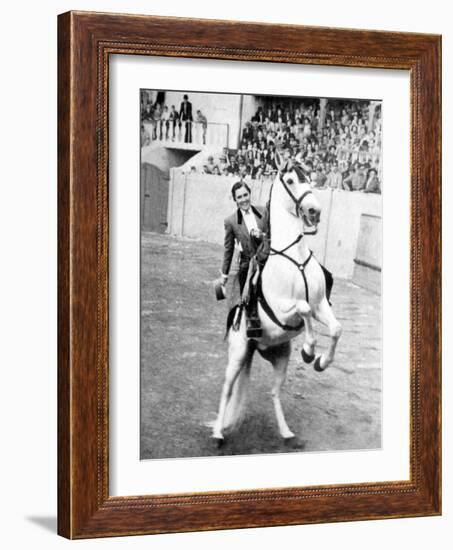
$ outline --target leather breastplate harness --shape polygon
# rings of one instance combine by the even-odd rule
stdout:
[[[304,235],[300,234],[294,241],[280,251],[270,247],[270,255],[279,255],[284,257],[287,259],[297,267],[303,279],[305,290],[305,297],[307,304],[309,301],[309,292],[308,285],[305,273],[305,269],[313,255],[312,250],[303,262],[298,262],[286,253],[292,247],[300,242]],[[302,319],[298,325],[294,326],[281,323],[265,299],[262,289],[262,283],[260,279],[258,286],[258,300],[263,309],[272,321],[284,330],[288,330],[299,331],[304,325],[304,320]],[[301,203],[307,195],[312,194],[311,190],[308,190],[297,199],[286,184],[280,175],[280,181],[287,192],[295,204],[296,208],[296,215],[298,215]]]

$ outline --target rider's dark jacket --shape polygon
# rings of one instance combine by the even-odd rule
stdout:
[[[241,210],[239,208],[235,213],[228,217],[224,221],[225,230],[224,247],[224,255],[222,268],[222,272],[225,276],[229,273],[234,252],[235,242],[239,243],[241,250],[239,260],[239,271],[243,271],[247,272],[250,260],[257,251],[262,241],[251,237],[243,218]],[[258,228],[264,233],[268,232],[268,217],[266,208],[251,206],[253,212],[255,216]]]

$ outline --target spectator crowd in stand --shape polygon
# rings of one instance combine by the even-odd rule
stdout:
[[[370,102],[363,100],[329,100],[321,116],[320,100],[307,99],[282,101],[278,104],[274,97],[264,106],[260,106],[254,115],[244,125],[241,132],[239,147],[236,151],[224,148],[222,154],[216,159],[211,155],[202,167],[191,166],[191,172],[228,176],[245,180],[250,184],[274,177],[277,171],[276,152],[299,163],[313,187],[321,189],[338,189],[371,193],[381,193],[381,107],[370,113]],[[192,114],[192,105],[185,94],[180,108],[142,103],[141,145],[149,144],[153,140],[174,140],[176,132],[184,131],[184,142],[192,142],[191,126],[193,122],[199,123],[203,129],[203,143],[205,143],[207,120],[200,110],[196,111],[195,121]],[[151,121],[152,135],[145,129],[143,121]]]
[[[325,189],[329,188],[370,193],[381,193],[381,184],[379,176],[381,169],[381,126],[380,109],[372,119],[372,129],[366,128],[369,123],[369,103],[365,102],[333,103],[328,108],[321,129],[319,122],[319,106],[312,102],[306,104],[302,101],[299,107],[293,109],[279,105],[266,108],[260,106],[257,112],[245,125],[242,131],[239,149],[235,152],[225,149],[216,163],[211,155],[202,169],[202,173],[239,177],[253,185],[253,181],[273,178],[277,170],[276,150],[287,159],[291,159],[301,164],[312,186],[316,188]]]

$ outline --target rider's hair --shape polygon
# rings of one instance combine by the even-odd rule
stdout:
[[[237,190],[241,188],[241,187],[245,187],[249,193],[250,195],[251,191],[250,188],[247,184],[247,183],[242,180],[238,180],[233,186],[231,190],[232,196],[235,201],[236,199],[235,194]]]

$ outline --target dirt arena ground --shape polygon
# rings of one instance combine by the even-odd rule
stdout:
[[[286,384],[281,396],[287,422],[297,438],[289,445],[284,443],[278,433],[270,392],[273,378],[272,366],[256,354],[254,358],[247,416],[241,427],[218,450],[205,423],[215,418],[227,360],[227,345],[223,338],[226,317],[225,302],[216,302],[211,281],[218,277],[223,251],[222,246],[145,232],[142,236],[142,312],[141,411],[141,459],[288,452],[315,452],[341,450],[376,449],[381,447],[381,399],[382,387],[380,353],[381,342],[380,297],[349,282],[336,279],[331,299],[335,313],[343,327],[343,335],[338,345],[335,363],[323,373],[317,373],[311,365],[305,365],[300,357],[301,336],[294,341]],[[315,322],[319,352],[327,347],[327,330]]]

